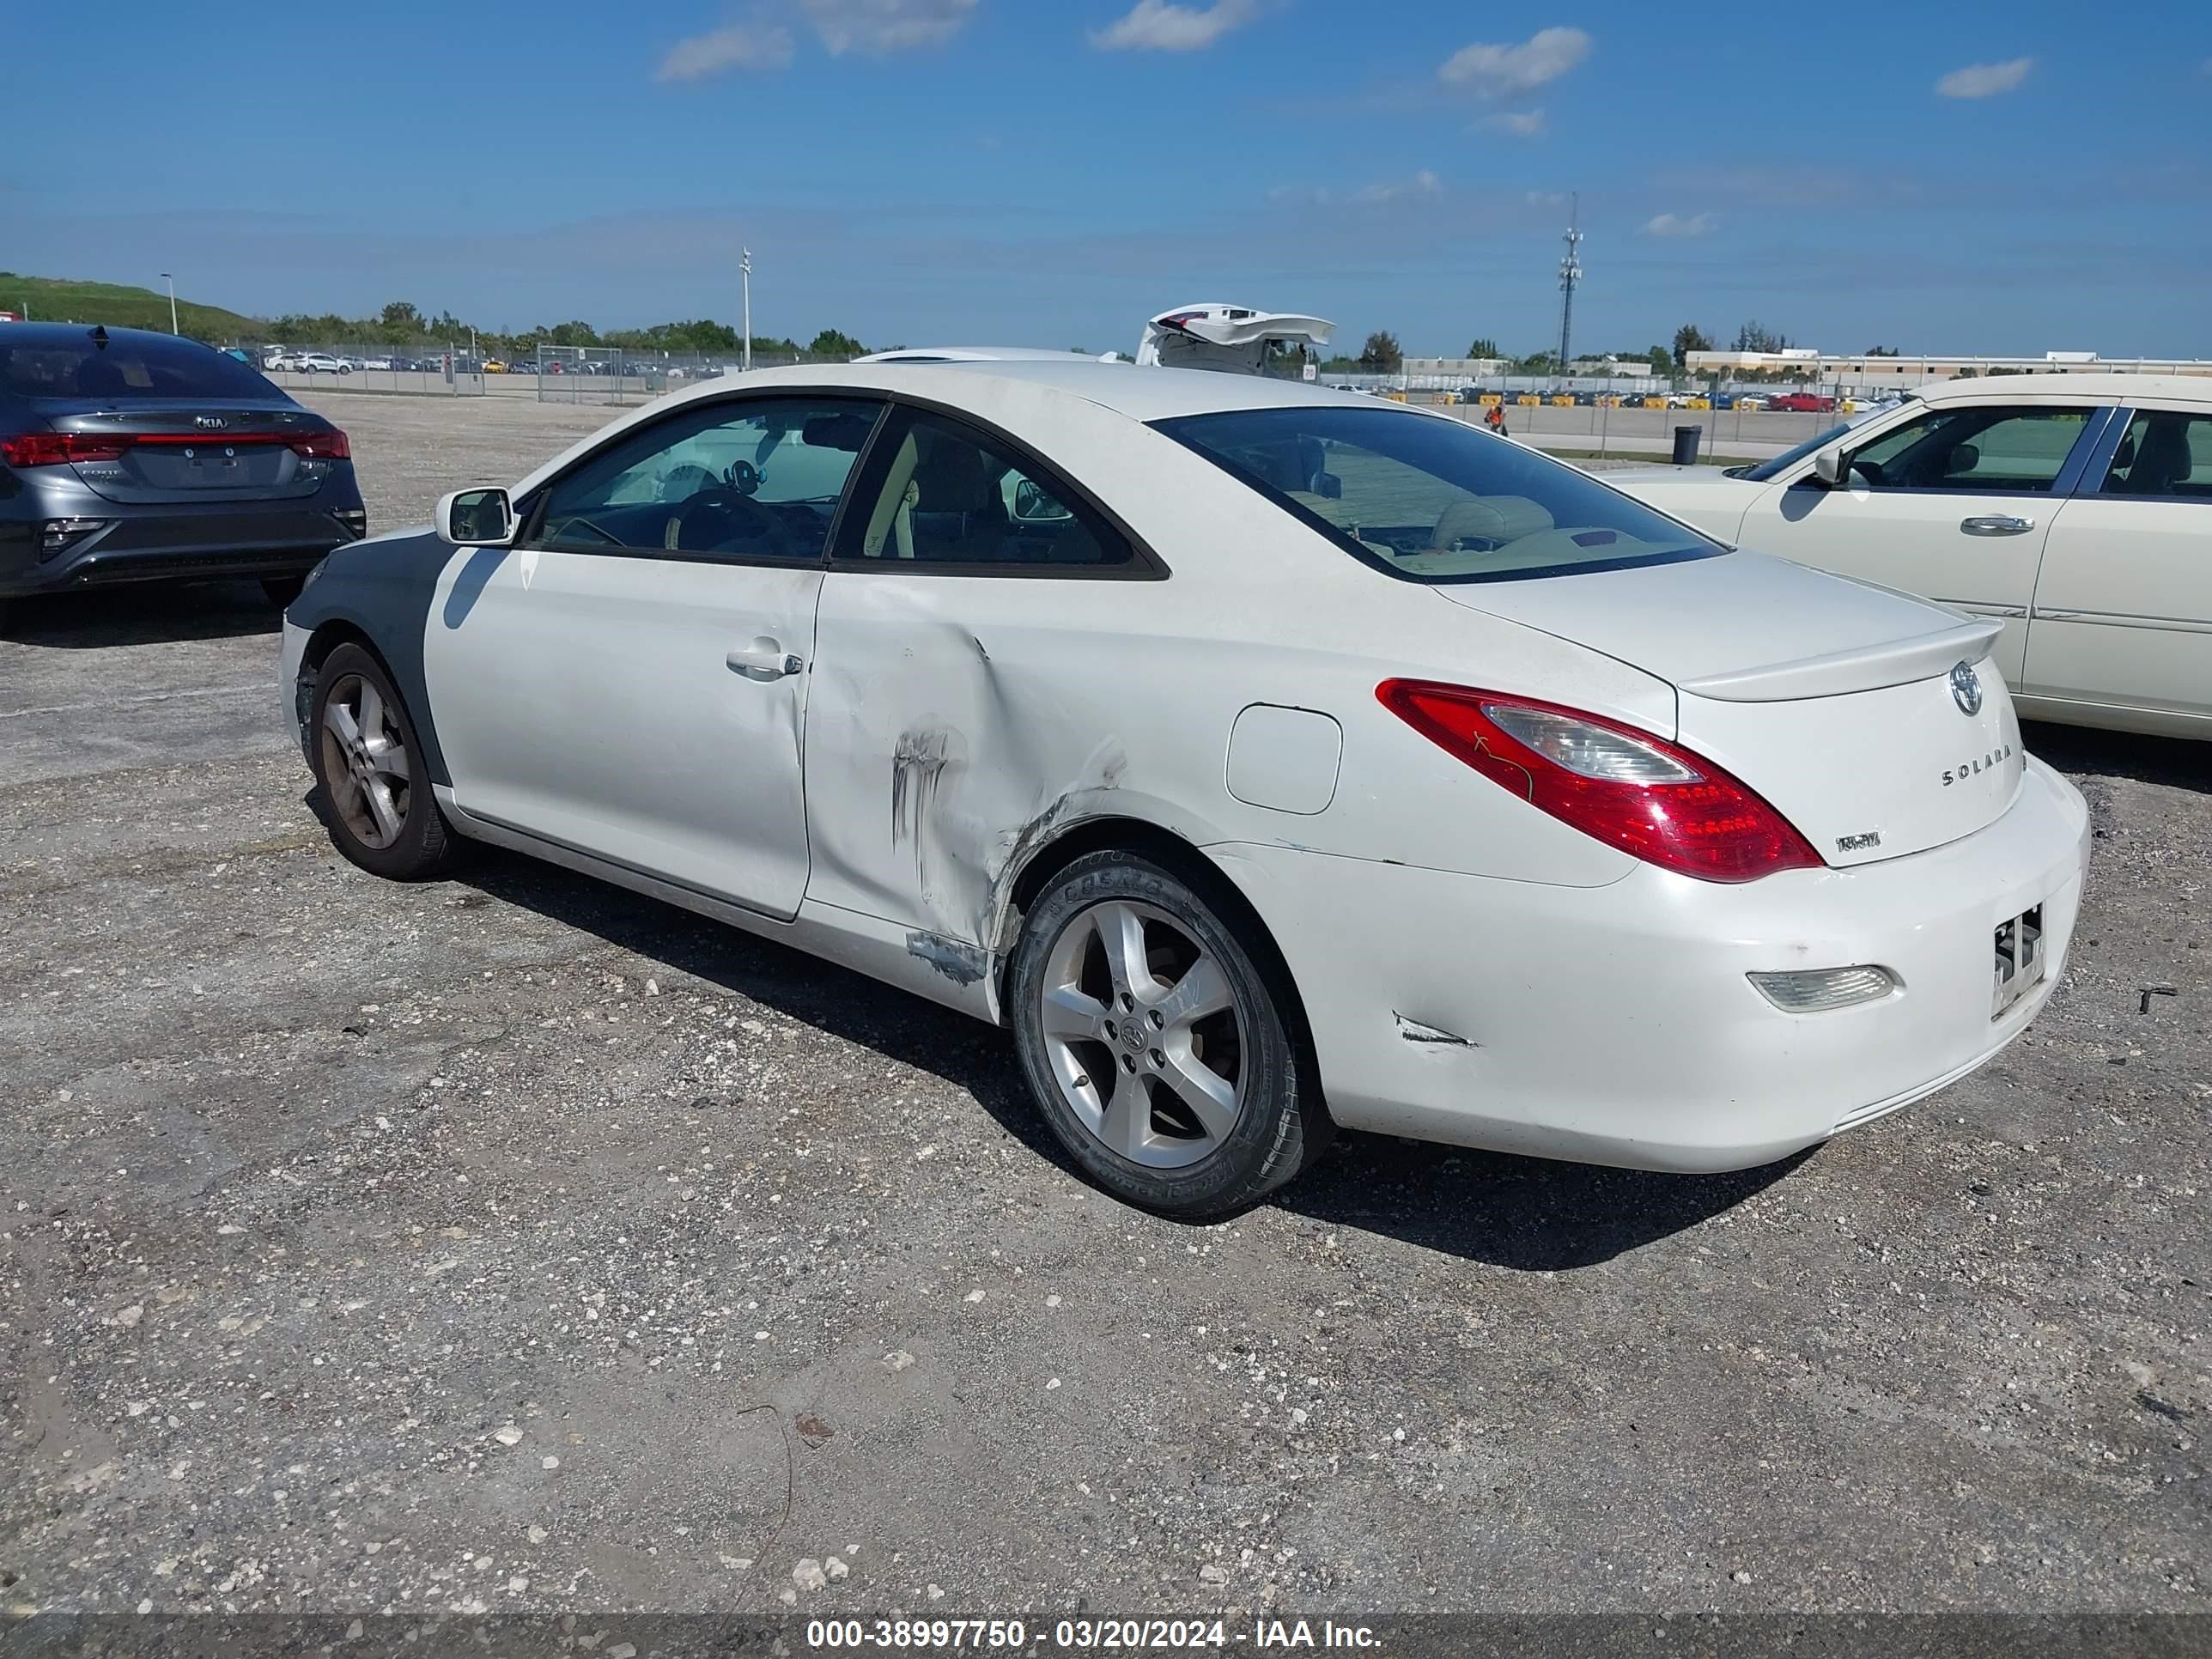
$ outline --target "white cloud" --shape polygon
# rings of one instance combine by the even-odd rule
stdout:
[[[2021,84],[2032,69],[2033,59],[2029,56],[1999,63],[1969,65],[1947,74],[1936,82],[1936,90],[1943,97],[1956,99],[1980,99],[2009,92]]]
[[[1707,234],[1717,228],[1717,221],[1713,214],[1705,211],[1687,216],[1669,212],[1657,215],[1648,221],[1643,228],[1645,234],[1658,237],[1678,238],[1698,237]]]
[[[1343,205],[1376,205],[1433,201],[1445,194],[1442,181],[1434,172],[1424,168],[1406,178],[1372,182],[1342,195],[1327,186],[1279,185],[1267,191],[1268,202],[1323,208]]]
[[[657,75],[662,82],[696,81],[733,70],[775,71],[788,68],[795,56],[793,30],[774,18],[803,19],[833,56],[854,51],[874,56],[940,45],[958,31],[974,14],[979,0],[768,0],[756,8],[753,21],[733,24],[680,41],[665,54]]]
[[[1465,46],[1448,58],[1437,71],[1440,79],[1449,85],[1462,86],[1485,97],[1537,88],[1573,69],[1589,54],[1593,42],[1587,32],[1577,27],[1550,27],[1538,32],[1525,42],[1516,45],[1476,43]]]
[[[1443,194],[1441,182],[1433,172],[1423,168],[1407,179],[1378,182],[1367,185],[1356,192],[1352,199],[1362,203],[1376,204],[1413,199],[1433,200]]]
[[[1502,112],[1485,117],[1481,124],[1485,128],[1521,137],[1533,137],[1541,133],[1545,126],[1545,111],[1540,107],[1522,112]]]
[[[1132,10],[1106,28],[1089,32],[1090,43],[1098,50],[1143,50],[1183,52],[1202,50],[1258,15],[1256,0],[1220,0],[1204,7],[1172,3],[1170,0],[1139,0]]]
[[[662,82],[692,81],[735,70],[781,70],[791,64],[793,50],[790,32],[779,27],[733,25],[678,41],[665,56],[656,76]]]
[[[971,19],[979,0],[801,0],[801,10],[828,50],[835,56],[852,50],[875,56],[944,44]]]

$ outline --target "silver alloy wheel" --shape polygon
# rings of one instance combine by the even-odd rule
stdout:
[[[1035,1008],[1048,1064],[1066,1105],[1099,1142],[1116,1155],[1151,1168],[1177,1168],[1197,1162],[1218,1149],[1235,1126],[1243,1104],[1244,1056],[1248,1052],[1246,1015],[1220,963],[1175,918],[1156,907],[1124,898],[1091,905],[1071,919],[1051,945]]]
[[[325,702],[320,736],[324,774],[331,798],[331,805],[352,836],[365,848],[380,851],[396,842],[404,828],[408,813],[411,773],[410,759],[393,714],[376,686],[361,675],[349,674],[335,682]]]

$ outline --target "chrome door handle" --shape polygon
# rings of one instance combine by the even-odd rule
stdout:
[[[756,680],[773,680],[802,672],[805,665],[800,656],[786,653],[775,637],[763,635],[743,646],[731,648],[725,660],[729,668]]]
[[[1966,534],[1977,536],[2008,536],[2026,533],[2035,528],[2033,519],[2009,515],[1971,516],[1962,520],[1959,528]]]

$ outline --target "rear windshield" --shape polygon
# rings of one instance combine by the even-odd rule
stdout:
[[[1568,466],[1466,423],[1402,410],[1318,406],[1269,409],[1176,418],[1156,423],[1158,429],[1198,452],[1366,562],[1404,579],[1435,583],[1464,583],[1526,579],[1702,557],[1724,551],[1719,545]]]
[[[160,337],[115,337],[99,345],[88,334],[80,340],[48,338],[30,343],[12,343],[0,331],[0,391],[22,398],[119,400],[180,398],[282,399],[284,395],[255,370],[228,356],[187,340]]]

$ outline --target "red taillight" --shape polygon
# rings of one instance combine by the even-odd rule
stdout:
[[[298,434],[283,432],[117,434],[34,433],[0,441],[0,459],[13,467],[117,460],[130,447],[173,448],[181,447],[209,449],[286,446],[304,458],[337,460],[350,459],[349,443],[345,432],[334,428]]]
[[[11,467],[21,468],[79,462],[104,461],[119,459],[128,441],[125,437],[70,433],[46,432],[25,434],[0,441],[0,459]]]
[[[1767,802],[1711,763],[1646,732],[1569,708],[1450,684],[1393,679],[1377,686],[1377,698],[1394,714],[1460,760],[1556,818],[1655,865],[1703,880],[1744,883],[1784,870],[1821,866],[1811,844]]]

